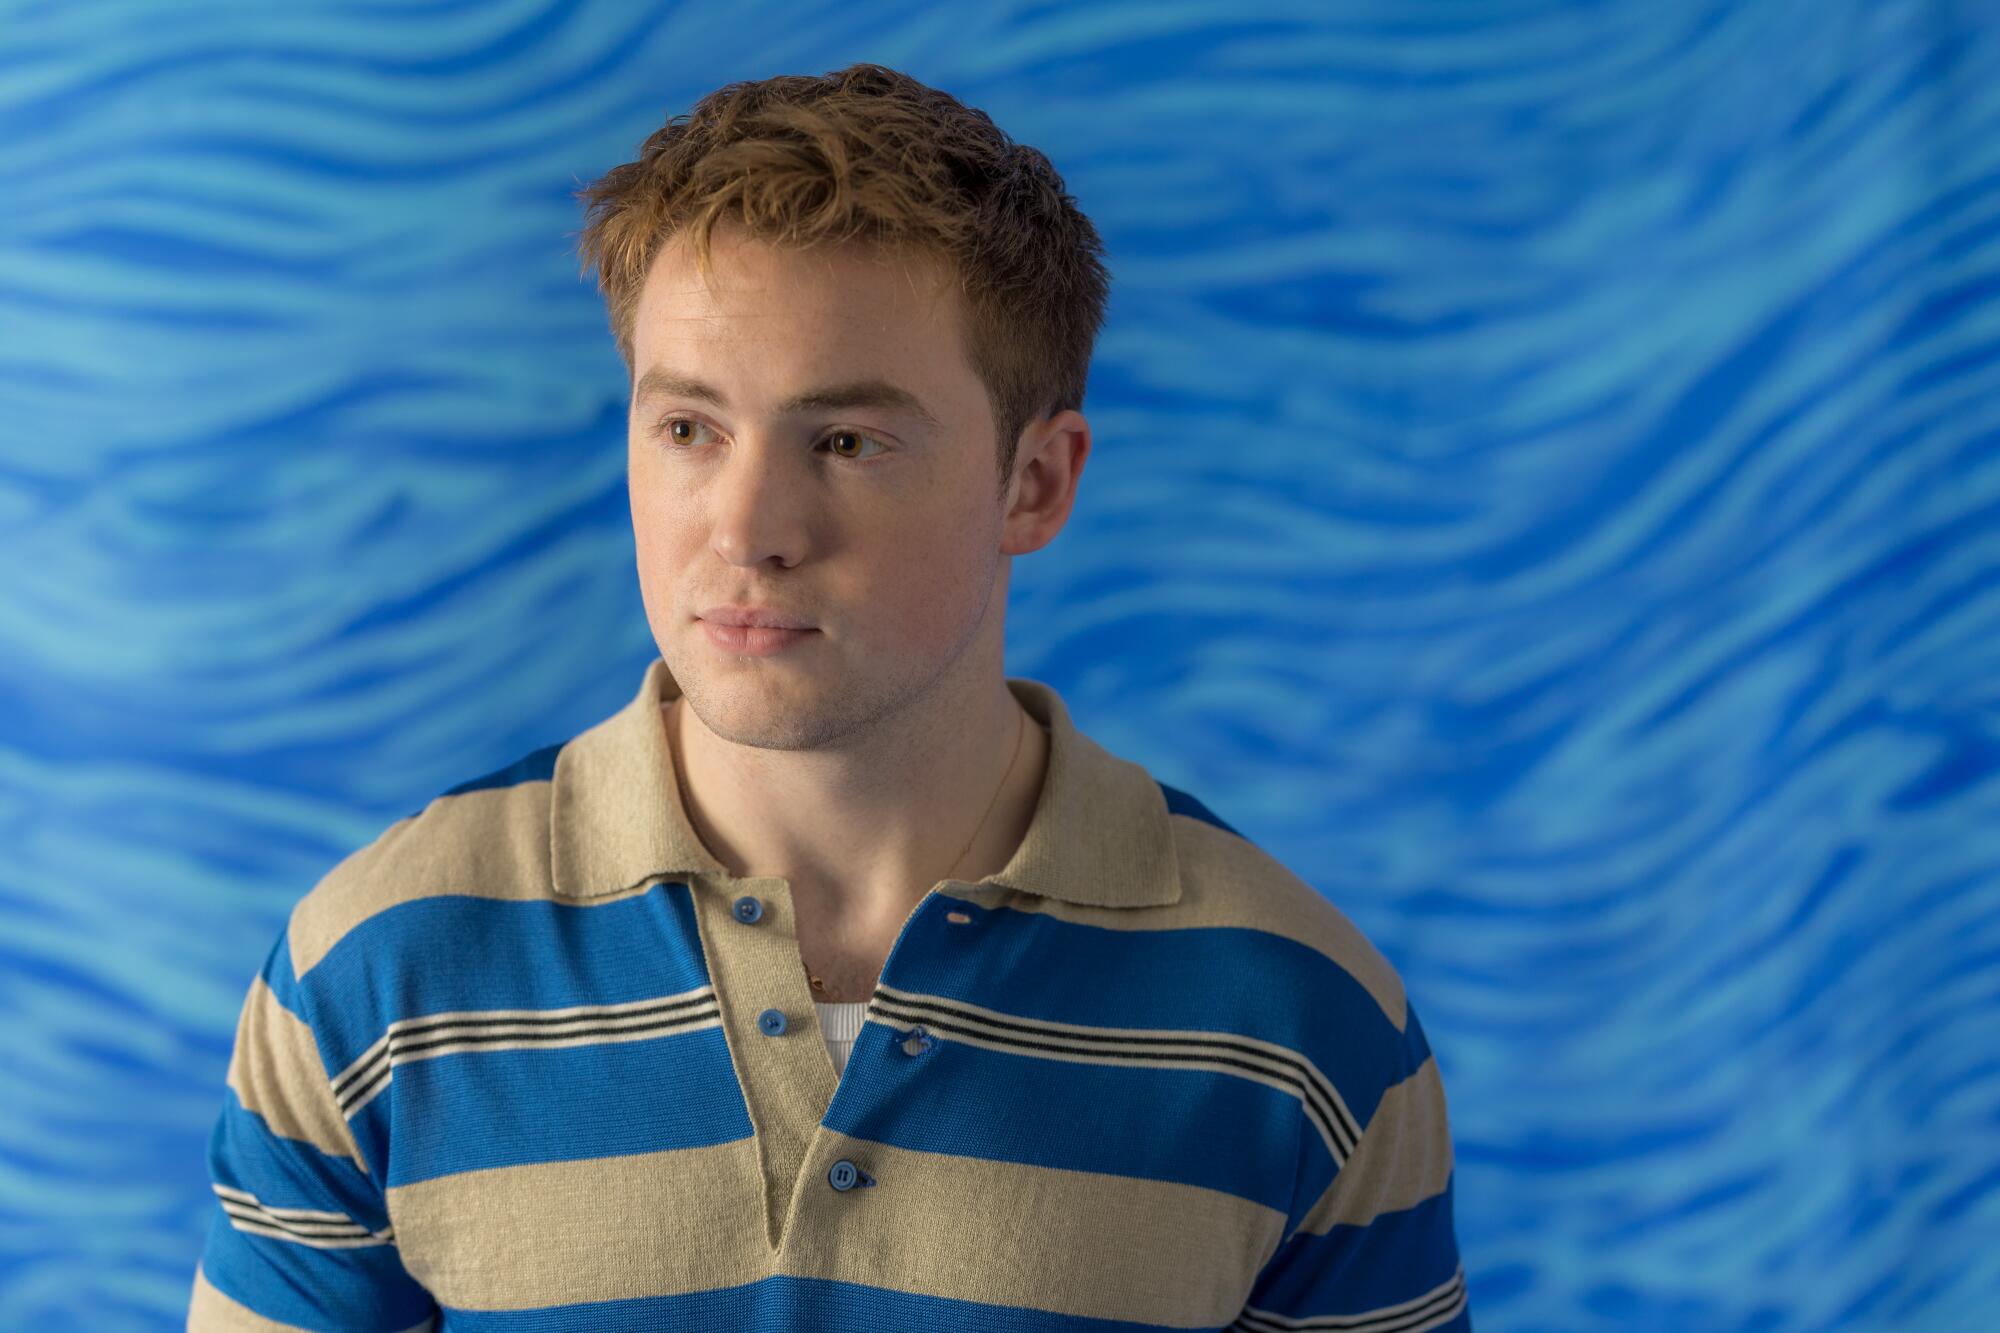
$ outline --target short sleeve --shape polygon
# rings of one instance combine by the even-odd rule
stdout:
[[[288,935],[282,931],[252,983],[240,1012],[221,1109],[210,1135],[207,1158],[215,1204],[204,1249],[196,1267],[187,1327],[195,1333],[225,1330],[304,1330],[388,1333],[435,1328],[437,1305],[401,1265],[379,1183],[369,1175],[338,1105],[291,962]]]
[[[1471,1333],[1472,1323],[1453,1217],[1453,1154],[1443,1084],[1414,1007],[1408,1008],[1390,1083],[1382,1094],[1352,1152],[1260,1271],[1236,1327],[1260,1329],[1318,1326],[1383,1333]]]

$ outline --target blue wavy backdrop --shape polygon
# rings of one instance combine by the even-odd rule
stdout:
[[[1959,1330],[2000,1324],[2000,325],[2000,7],[1977,0],[995,5],[0,3],[0,1328],[178,1328],[212,1203],[203,1165],[238,1003],[289,906],[334,862],[438,791],[581,729],[624,702],[653,648],[638,598],[623,483],[624,381],[595,291],[577,276],[573,192],[718,83],[875,59],[949,89],[1050,154],[1107,239],[1116,287],[1086,406],[1098,443],[1064,538],[1015,566],[1008,672],[1055,683],[1091,735],[1201,798],[1338,902],[1385,951],[1420,1002],[1452,1103],[1461,1238],[1480,1330]]]

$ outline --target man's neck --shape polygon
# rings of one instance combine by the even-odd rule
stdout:
[[[849,750],[801,752],[739,746],[713,735],[678,695],[666,707],[663,719],[678,757],[683,802],[698,838],[736,876],[780,877],[790,882],[798,915],[846,941],[887,943],[925,893],[941,880],[976,881],[1005,867],[1031,824],[1046,773],[1050,737],[1002,682],[983,706],[945,726],[914,718],[915,726],[879,734]]]

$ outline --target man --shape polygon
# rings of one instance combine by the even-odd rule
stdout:
[[[1338,910],[1201,805],[1078,732],[1051,686],[1002,674],[1010,558],[1047,546],[1068,518],[1091,443],[1081,392],[1106,290],[1095,234],[1045,161],[945,95],[876,65],[720,89],[594,187],[586,240],[632,380],[627,461],[641,597],[659,651],[630,705],[579,735],[445,793],[340,864],[297,905],[247,999],[210,1160],[220,1210],[194,1280],[191,1328],[1040,1328],[1111,1319],[1142,1327],[1470,1329],[1451,1215],[1451,1148],[1437,1066],[1394,970]]]

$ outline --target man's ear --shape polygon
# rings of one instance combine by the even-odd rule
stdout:
[[[1066,409],[1026,427],[1018,444],[1013,477],[1009,484],[1009,505],[1004,520],[1003,555],[1023,554],[1038,550],[1053,540],[1067,522],[1091,446],[1089,421],[1078,411]]]

